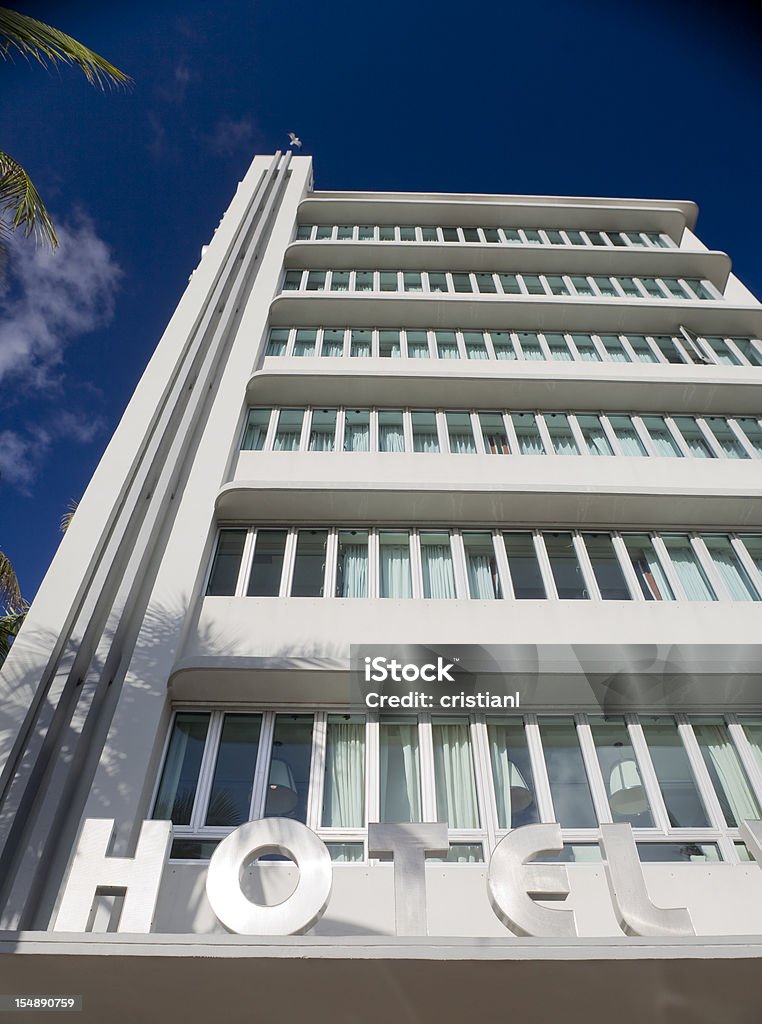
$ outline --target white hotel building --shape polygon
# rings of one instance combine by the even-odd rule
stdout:
[[[762,343],[762,305],[696,235],[692,202],[501,195],[314,191],[310,157],[256,157],[200,262],[93,477],[2,672],[0,719],[0,993],[84,996],[84,1020],[291,1020],[402,1022],[567,1018],[591,1021],[754,1021],[762,943],[762,845],[752,823],[762,818]],[[458,710],[365,707],[349,665],[395,646],[410,661],[460,658],[465,682],[436,692],[518,693],[518,707]],[[226,883],[248,906],[281,904],[260,931],[242,926],[206,879],[219,844],[245,822],[284,818],[312,843],[302,863],[236,860]],[[373,823],[442,823],[425,868],[425,897]],[[104,862],[106,839],[88,819],[114,820],[113,871]],[[299,928],[284,909],[317,895]]]

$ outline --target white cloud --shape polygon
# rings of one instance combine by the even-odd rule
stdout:
[[[11,379],[43,388],[52,382],[54,368],[61,364],[66,346],[79,336],[106,325],[112,318],[116,291],[122,272],[107,245],[97,234],[91,220],[79,212],[69,223],[57,226],[60,247],[54,252],[35,245],[33,241],[12,236],[9,257],[10,282],[0,300],[0,383]]]
[[[50,435],[44,430],[36,430],[26,437],[12,430],[1,430],[0,435],[0,485],[9,484],[27,495],[50,445]]]
[[[210,135],[205,138],[206,143],[213,152],[223,156],[230,156],[243,149],[248,150],[252,148],[255,135],[255,124],[252,118],[246,116],[236,119],[226,115],[217,121]]]

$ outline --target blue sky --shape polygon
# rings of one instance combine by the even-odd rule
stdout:
[[[0,114],[0,146],[25,165],[55,216],[64,244],[55,256],[27,244],[14,247],[11,277],[0,300],[0,546],[15,563],[26,597],[32,599],[59,541],[58,521],[69,500],[80,496],[195,265],[253,155],[285,147],[288,129],[298,132],[314,159],[317,188],[460,191],[687,198],[700,203],[699,233],[710,246],[730,252],[741,280],[762,295],[762,204],[759,193],[762,176],[762,10],[757,0],[717,3],[683,0],[543,0],[473,4],[388,1],[381,4],[185,0],[115,5],[75,0],[69,3],[24,3],[15,7],[66,31],[106,56],[136,80],[131,91],[100,94],[73,70],[49,73],[20,61],[0,66],[4,100]]]

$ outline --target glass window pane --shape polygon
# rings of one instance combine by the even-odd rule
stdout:
[[[434,748],[434,761],[438,820],[446,820],[451,828],[478,828],[479,817],[468,719],[448,718],[432,718],[432,736]]]
[[[512,413],[511,418],[516,433],[520,454],[525,455],[545,455],[545,450],[534,413]]]
[[[654,823],[647,795],[635,754],[623,718],[612,716],[605,719],[590,717],[591,730],[612,816],[614,823],[628,823],[634,827],[653,827]]]
[[[212,567],[206,591],[207,596],[234,596],[247,532],[243,529],[221,529],[219,533]]]
[[[564,413],[546,413],[544,419],[549,432],[555,453],[559,455],[579,455],[579,450],[572,434],[568,418]]]
[[[374,271],[356,271],[355,276],[355,291],[362,292],[373,291],[374,285]]]
[[[334,410],[313,410],[312,417],[309,444],[309,450],[326,452],[334,451],[335,445],[336,417],[338,413]]]
[[[423,591],[424,598],[439,599],[454,599],[456,595],[450,536],[445,532],[432,532],[426,531],[420,533]]]
[[[758,571],[762,572],[762,536],[745,536],[741,538],[745,547],[755,564]]]
[[[326,357],[342,357],[344,349],[344,329],[324,329],[321,350],[321,356]]]
[[[186,825],[190,823],[198,782],[198,777],[210,719],[210,713],[178,712],[175,718],[154,810],[153,819],[170,820],[176,825]]]
[[[490,334],[496,359],[501,360],[516,360],[516,352],[509,332],[498,332],[494,331]]]
[[[421,228],[423,241],[429,241],[434,242],[438,241],[438,231],[436,227],[432,226],[425,226]]]
[[[601,533],[585,533],[583,537],[602,599],[607,600],[630,600],[631,596],[610,535]]]
[[[395,227],[382,225],[379,229],[379,240],[383,241],[388,240],[395,241]]]
[[[344,292],[349,291],[350,277],[350,271],[333,271],[331,274],[331,283],[330,287],[331,291]]]
[[[332,239],[333,227],[329,225],[319,225],[317,228],[315,237],[319,240]]]
[[[542,239],[538,230],[530,228],[524,228],[523,232],[526,242],[533,244],[542,244]]]
[[[477,288],[480,293],[488,294],[497,293],[497,288],[493,273],[489,273],[476,273],[475,276]]]
[[[260,736],[262,714],[225,714],[211,789],[205,824],[209,826],[237,826],[250,820],[252,789]]]
[[[748,459],[748,455],[727,421],[724,417],[711,416],[706,418],[705,421],[718,441],[723,451],[729,458],[742,459]]]
[[[484,228],[483,231],[486,242],[491,243],[499,243],[500,239],[499,234],[497,228]]]
[[[650,719],[642,718],[641,723],[669,818],[670,825],[677,828],[708,827],[710,823],[695,781],[688,756],[678,732],[675,720],[670,716],[660,716]]]
[[[632,419],[628,416],[622,415],[609,415],[609,422],[616,436],[624,455],[629,456],[643,456],[647,455],[645,447],[639,436]]]
[[[474,227],[465,227],[462,229],[463,233],[464,242],[480,242],[480,240],[478,229]]]
[[[306,823],[312,742],[313,716],[308,714],[277,714],[275,722],[264,813],[265,817],[286,817]]]
[[[565,240],[560,231],[554,230],[546,229],[546,235],[548,239],[551,244],[559,244],[561,245],[566,244]]]
[[[664,418],[660,416],[643,416],[642,420],[651,438],[657,455],[672,457],[682,457],[682,454]]]
[[[466,331],[463,334],[467,357],[468,359],[485,360],[488,358],[488,354],[483,334],[482,332]]]
[[[604,296],[616,296],[617,292],[610,278],[602,276],[594,276],[592,279],[597,286],[600,292]]]
[[[722,861],[718,845],[714,843],[697,843],[693,842],[673,843],[658,842],[648,843],[638,842],[636,846],[640,861],[646,863],[713,863]]]
[[[368,330],[356,330],[351,331],[350,352],[350,357],[369,357],[371,354],[372,331]]]
[[[562,276],[560,275],[546,275],[546,281],[549,288],[553,295],[566,295],[570,294],[569,290]]]
[[[575,727],[571,720],[564,719],[540,718],[540,731],[556,818],[563,828],[597,827],[597,822],[587,777]]]
[[[509,294],[520,294],[521,290],[516,275],[512,274],[500,274],[498,275],[504,293]]]
[[[353,843],[326,843],[332,862],[341,863],[361,863],[365,861],[364,846],[363,842],[357,842]]]
[[[354,233],[354,225],[342,225],[338,227],[337,236],[339,240],[352,240]]]
[[[283,290],[300,290],[303,272],[300,270],[290,270],[286,272],[283,285]]]
[[[740,601],[754,601],[759,600],[759,596],[748,575],[738,558],[728,536],[705,536],[703,539],[716,568],[732,599]]]
[[[595,294],[589,279],[585,276],[577,275],[573,275],[571,279],[572,284],[577,294],[581,296],[591,296]]]
[[[351,410],[347,409],[345,414],[344,451],[353,452],[366,452],[370,450],[370,430],[369,421],[370,417],[369,410]]]
[[[459,240],[458,228],[454,227],[443,227],[442,230],[443,236],[443,240],[447,242],[458,242]]]
[[[577,415],[577,421],[586,443],[588,454],[595,456],[603,456],[612,455],[613,451],[604,430],[603,426],[599,417],[591,414]]]
[[[548,345],[553,359],[559,361],[572,361],[572,355],[565,338],[563,334],[545,332],[545,340]]]
[[[487,454],[510,454],[508,440],[502,415],[498,413],[479,413],[479,418],[485,450]]]
[[[472,599],[490,600],[502,598],[502,592],[494,549],[492,535],[487,532],[463,532],[463,537],[469,593]]]
[[[299,225],[297,231],[297,240],[306,240],[310,239],[313,228],[313,225]]]
[[[476,452],[476,447],[473,435],[470,414],[460,412],[446,412],[446,418],[450,452],[456,454],[472,454]]]
[[[327,717],[325,765],[322,822],[323,827],[349,828],[363,827],[365,823],[365,720],[362,716],[334,714]]]
[[[677,348],[672,338],[668,336],[654,336],[653,340],[664,357],[669,362],[675,364],[685,363],[685,359]]]
[[[539,812],[537,807],[531,762],[523,721],[513,719],[496,719],[490,716],[487,725],[491,765],[497,807],[499,828],[508,829],[539,822]]]
[[[326,271],[321,271],[313,270],[308,272],[307,279],[306,289],[312,291],[317,291],[325,289],[326,279]]]
[[[732,340],[745,358],[754,366],[762,366],[762,353],[755,343],[750,339],[734,338]]]
[[[403,287],[406,292],[419,292],[423,291],[422,276],[420,272],[403,272]]]
[[[356,530],[339,531],[336,582],[336,596],[344,598],[366,598],[368,594],[368,531]]]
[[[324,583],[327,536],[327,530],[298,530],[296,554],[291,591],[291,597],[322,597],[324,593]]]
[[[384,452],[393,452],[397,453],[405,451],[405,442],[402,412],[397,410],[381,410],[378,414],[379,451]]]
[[[527,291],[530,295],[537,294],[546,294],[546,289],[539,275],[522,274],[522,279]]]
[[[514,595],[515,599],[546,599],[546,593],[533,541],[532,535],[527,533],[504,533],[503,538],[509,566]]]
[[[545,533],[543,535],[559,599],[566,600],[588,599],[590,595],[587,590],[578,561],[571,533]]]
[[[221,839],[207,840],[184,839],[174,839],[171,844],[170,855],[170,860],[209,860],[221,841]]]
[[[398,289],[398,275],[396,271],[381,271],[379,276],[380,278],[380,291],[396,292]]]
[[[762,456],[762,429],[758,421],[750,417],[739,417],[736,421],[756,452]]]
[[[304,413],[304,409],[281,409],[278,415],[278,422],[273,444],[273,451],[293,451],[298,450],[300,443]]]
[[[756,761],[761,771],[762,769],[762,718],[757,717],[743,716],[740,719],[742,725],[747,739],[752,748]]]
[[[455,331],[438,331],[435,333],[437,352],[439,359],[456,359],[460,358]]]
[[[693,279],[687,278],[685,282],[689,289],[693,291],[698,298],[702,300],[713,300],[714,296],[711,291],[706,282],[698,279]]]
[[[674,416],[674,422],[687,444],[692,456],[700,458],[714,458],[714,454],[709,445],[707,440],[695,419],[687,416]]]
[[[358,240],[374,240],[375,236],[375,228],[371,225],[360,225],[358,228]]]
[[[720,718],[714,719],[692,719],[693,730],[721,806],[726,823],[730,827],[737,827],[741,821],[760,818],[760,808],[731,739],[726,725]]]
[[[650,297],[661,298],[665,298],[665,290],[661,284],[654,278],[644,277],[638,280]]]
[[[287,534],[287,530],[257,530],[254,555],[247,591],[247,596],[278,596],[279,593]]]
[[[430,292],[442,293],[448,291],[447,277],[445,273],[435,272],[429,272],[428,274],[429,288]]]
[[[731,365],[740,365],[740,361],[730,349],[724,339],[720,337],[706,337],[705,340],[715,353],[720,364]]]
[[[617,335],[599,335],[600,339],[603,344],[606,351],[612,361],[630,362],[630,358],[623,346],[620,339]]]
[[[263,450],[270,419],[271,409],[250,409],[247,420],[242,446],[242,450]]]
[[[603,246],[607,245],[607,241],[600,231],[594,231],[588,230],[586,233],[588,238],[593,245],[598,246]]]
[[[582,360],[585,361],[601,361],[601,356],[596,348],[591,335],[585,334],[573,334],[572,339]]]
[[[459,293],[470,292],[472,291],[472,287],[469,273],[457,273],[453,272],[452,275],[453,285],[454,291]]]
[[[410,558],[409,531],[383,531],[379,533],[380,587],[380,597],[385,598],[410,598],[412,594]]]
[[[424,358],[428,359],[430,355],[427,334],[425,330],[406,330],[407,351],[410,358]]]
[[[662,537],[669,554],[674,568],[682,584],[688,600],[701,601],[715,600],[716,596],[713,591],[700,564],[696,554],[687,536],[672,535]]]
[[[400,331],[396,330],[381,330],[379,333],[379,355],[383,358],[401,358],[401,350]]]
[[[381,717],[379,725],[380,763],[380,821],[398,823],[421,821],[421,794],[418,731],[416,720],[410,717]]]
[[[399,228],[400,240],[403,241],[416,241],[416,231],[415,226],[402,226]]]
[[[533,360],[540,361],[545,359],[537,334],[532,332],[518,332],[518,338],[524,358],[528,360]]]
[[[673,600],[674,596],[655,549],[648,535],[624,534],[623,539],[644,597],[648,600]]]
[[[439,452],[439,445],[436,418],[436,413],[425,411],[413,411],[411,415],[412,422],[413,448],[415,452],[435,453]]]
[[[296,337],[293,352],[293,356],[305,357],[314,356],[316,347],[317,329],[300,329],[296,331]]]
[[[648,342],[645,336],[639,335],[627,335],[627,339],[634,351],[639,361],[649,363],[654,363],[658,362],[658,358]]]
[[[288,329],[272,329],[270,332],[266,355],[270,356],[281,356],[285,355],[290,333]]]

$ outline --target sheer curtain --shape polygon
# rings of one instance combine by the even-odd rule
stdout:
[[[438,436],[435,428],[430,430],[423,428],[417,428],[415,435],[415,450],[424,453],[435,453],[439,452]]]
[[[478,828],[478,810],[469,735],[469,727],[467,723],[454,722],[445,724],[435,724],[433,728],[435,769],[438,813],[439,817],[445,816],[451,828]]]
[[[496,599],[494,582],[492,560],[488,554],[467,553],[468,580],[471,597],[475,599]]]
[[[342,546],[341,553],[341,570],[342,590],[341,597],[354,598],[366,597],[368,593],[368,552],[367,543],[363,544],[347,544]]]
[[[476,449],[472,434],[464,431],[463,432],[450,430],[449,437],[450,449],[452,453],[463,454],[468,454],[475,453]]]
[[[421,820],[420,779],[418,752],[417,727],[415,723],[386,724],[382,722],[380,729],[380,790],[381,820],[385,822],[415,822]]]
[[[589,454],[596,456],[608,456],[612,454],[611,448],[602,426],[597,426],[591,425],[586,428],[585,437],[588,447]]]
[[[739,564],[729,543],[721,547],[715,544],[710,549],[711,556],[721,578],[733,600],[744,601],[749,601],[754,599]]]
[[[662,456],[674,457],[679,455],[675,443],[666,427],[649,426],[649,432],[657,455]]]
[[[692,548],[687,543],[683,545],[668,545],[669,554],[675,569],[685,591],[687,599],[693,601],[708,601],[713,599],[713,595],[704,577]]]
[[[641,547],[637,551],[631,550],[630,554],[632,563],[646,596],[650,595],[653,600],[672,600],[672,593],[663,569],[654,549],[650,547]]]
[[[629,428],[627,427],[617,427],[615,432],[624,456],[642,456],[645,454],[637,432],[634,427]]]
[[[334,447],[334,440],[335,428],[327,429],[323,428],[312,430],[309,446],[309,451],[333,451]]]
[[[520,450],[522,454],[531,455],[544,455],[544,448],[539,434],[535,434],[523,431],[517,435]]]
[[[401,423],[379,423],[379,444],[380,450],[387,452],[404,452],[405,448],[403,427]]]
[[[365,753],[365,725],[360,722],[328,720],[323,817],[323,825],[327,827],[362,827],[364,823]]]
[[[429,543],[421,543],[421,549],[423,577],[424,596],[428,598],[447,599],[456,597],[451,551],[449,544]]]
[[[724,725],[694,724],[694,729],[708,767],[713,768],[719,781],[734,821],[727,821],[730,826],[740,824],[742,820],[759,818],[760,810],[726,729]]]
[[[556,454],[565,456],[578,454],[577,446],[570,432],[569,434],[558,432],[552,433],[552,440]]]
[[[410,557],[408,542],[386,543],[381,542],[380,547],[381,597],[407,598],[411,597]]]
[[[369,425],[366,423],[353,423],[347,420],[345,427],[345,432],[344,449],[347,451],[369,451]]]
[[[511,771],[512,766],[509,756],[510,729],[504,725],[495,724],[490,727],[491,751],[491,757],[498,814],[499,828],[513,828],[512,824]]]

